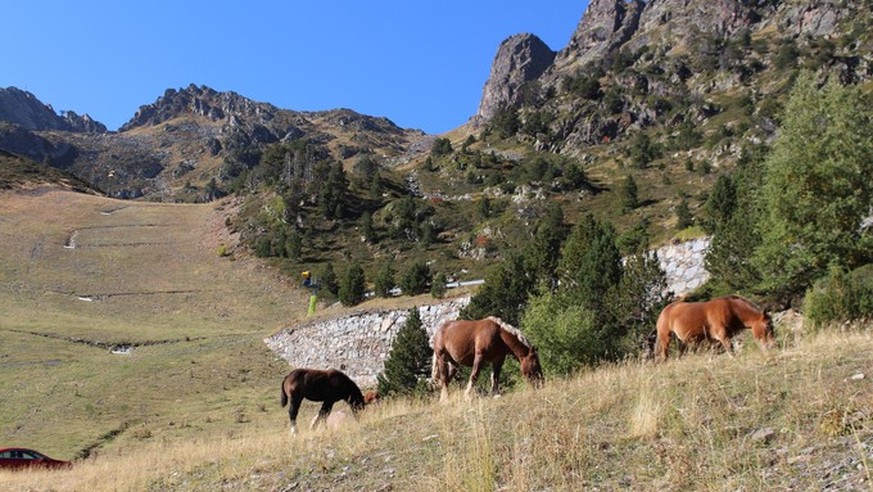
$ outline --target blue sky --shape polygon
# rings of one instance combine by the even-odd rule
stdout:
[[[442,133],[461,125],[475,113],[499,43],[513,34],[528,32],[538,35],[554,50],[565,48],[587,5],[587,0],[549,0],[542,3],[518,0],[368,1],[183,1],[0,0],[3,23],[0,33],[3,55],[0,64],[0,87],[14,86],[30,92],[55,109],[87,113],[113,131],[131,118],[140,105],[152,103],[168,88],[182,88],[194,83],[294,110],[325,110],[343,107],[374,116],[385,116],[404,128],[419,128],[429,133]]]

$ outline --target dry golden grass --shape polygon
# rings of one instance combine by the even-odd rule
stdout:
[[[453,392],[449,402],[400,400],[380,403],[340,429],[303,429],[297,437],[290,436],[285,413],[273,407],[274,427],[235,427],[234,431],[185,439],[163,438],[80,462],[73,470],[56,472],[0,473],[0,480],[15,490],[258,490],[586,490],[816,490],[829,487],[839,490],[870,489],[870,455],[873,450],[873,392],[869,374],[873,332],[823,333],[766,355],[751,351],[733,357],[700,353],[659,365],[631,363],[606,367],[564,380],[553,380],[541,391],[522,389],[498,399],[484,398],[465,401],[460,390]],[[316,406],[307,406],[299,418],[306,423],[315,413]]]

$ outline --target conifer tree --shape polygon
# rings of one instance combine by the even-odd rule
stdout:
[[[639,206],[638,189],[637,185],[634,179],[631,175],[628,175],[623,183],[621,190],[622,194],[621,196],[622,202],[622,209],[625,213],[635,209]]]
[[[365,278],[363,268],[358,264],[354,262],[349,268],[341,281],[338,292],[338,297],[341,303],[346,306],[350,306],[358,304],[364,300],[365,288]]]
[[[430,374],[433,354],[429,341],[429,336],[423,326],[418,308],[414,308],[409,311],[407,319],[393,340],[390,352],[385,362],[384,369],[377,377],[379,395],[388,396],[396,394],[408,395],[426,392],[426,381]]]
[[[391,295],[391,291],[395,286],[395,277],[394,279],[395,272],[390,261],[383,265],[382,269],[379,272],[374,282],[374,290],[376,295],[380,297],[388,297]]]

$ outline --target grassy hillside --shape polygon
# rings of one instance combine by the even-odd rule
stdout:
[[[80,179],[60,170],[36,163],[28,159],[0,150],[0,190],[7,189],[19,189],[49,185],[84,192],[89,191],[92,187]]]
[[[87,454],[96,446],[117,450],[139,446],[144,439],[177,440],[201,433],[212,434],[243,423],[252,428],[269,418],[262,405],[275,396],[274,379],[288,368],[267,350],[261,339],[305,312],[304,294],[285,284],[258,262],[219,257],[220,243],[232,249],[236,243],[222,228],[230,208],[220,204],[186,206],[127,202],[62,191],[39,190],[28,193],[0,192],[0,368],[0,393],[4,402],[0,411],[0,443],[35,447],[65,460]],[[111,354],[113,346],[134,346],[128,355]]]
[[[873,460],[873,385],[870,381],[871,330],[860,331],[837,331],[799,337],[783,333],[780,348],[764,356],[751,345],[735,357],[700,353],[659,365],[629,363],[606,367],[563,380],[551,380],[542,391],[524,390],[496,399],[485,398],[466,403],[456,390],[450,403],[396,401],[369,408],[357,424],[350,420],[344,428],[303,432],[290,438],[285,413],[276,406],[277,395],[265,397],[267,422],[242,424],[227,422],[186,439],[166,436],[145,438],[138,446],[106,453],[64,472],[0,473],[0,480],[17,490],[217,490],[537,490],[869,490]],[[312,406],[301,413],[305,422],[317,411]]]

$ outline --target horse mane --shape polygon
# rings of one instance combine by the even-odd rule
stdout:
[[[533,349],[531,344],[520,330],[499,318],[494,316],[490,316],[485,318],[497,324],[502,328],[514,336],[528,349]]]
[[[737,301],[749,308],[763,313],[765,309],[763,309],[751,301],[745,298],[738,295],[727,295],[726,298],[732,301]]]

